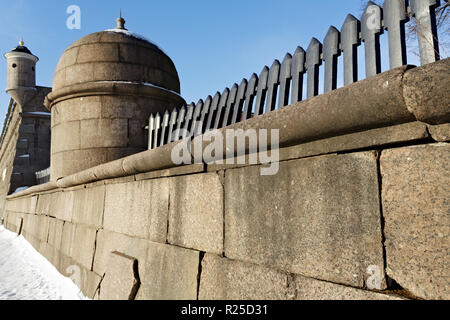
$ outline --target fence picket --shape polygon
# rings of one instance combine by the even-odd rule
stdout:
[[[161,116],[159,112],[158,112],[155,117],[154,128],[153,145],[153,149],[157,148],[160,135],[161,123]]]
[[[290,86],[292,77],[291,74],[292,61],[292,57],[288,52],[284,58],[281,66],[279,78],[280,86],[279,92],[278,107],[279,109],[284,107],[289,104],[289,100]]]
[[[227,102],[230,92],[229,88],[226,88],[223,92],[220,99],[214,125],[214,129],[218,129],[219,127],[223,122],[225,110]]]
[[[155,115],[154,114],[150,114],[149,118],[148,133],[148,149],[152,149],[153,147],[153,135],[155,119]]]
[[[266,65],[261,72],[259,78],[259,80],[257,88],[257,93],[256,98],[254,115],[257,116],[263,113],[264,109],[265,102],[267,90],[268,77],[269,73],[269,69]]]
[[[405,31],[405,23],[409,20],[405,3],[405,0],[385,0],[384,5],[384,28],[388,31],[389,51],[390,68],[393,69],[407,64],[406,44]]]
[[[357,47],[361,44],[359,36],[360,30],[360,23],[358,19],[353,16],[354,15],[349,14],[346,19],[341,29],[341,45],[343,53],[344,59],[344,85],[347,85],[357,81],[358,79],[358,58]]]
[[[194,103],[192,103],[186,107],[186,115],[184,121],[183,131],[181,134],[181,138],[183,138],[183,139],[191,135],[192,125],[193,121],[192,121],[194,109],[195,107]]]
[[[321,64],[322,44],[315,38],[313,38],[310,43],[307,50],[306,55],[307,84],[307,98],[310,98],[314,96],[318,95],[319,75],[319,67]]]
[[[265,110],[264,112],[267,113],[274,110],[276,105],[277,91],[279,82],[280,70],[281,65],[279,61],[275,60],[270,68],[269,73],[267,87],[267,96]]]
[[[199,131],[195,133],[197,134],[195,135],[199,135],[204,133],[206,128],[206,120],[205,120],[210,110],[212,99],[213,98],[209,95],[206,99],[201,111],[201,114],[199,122]]]
[[[328,31],[323,44],[323,60],[325,65],[324,68],[325,69],[324,76],[324,92],[328,92],[337,88],[337,71],[338,57],[340,54],[339,43],[340,45],[340,33],[335,27],[331,26]]]
[[[185,120],[186,114],[186,106],[183,106],[180,110],[178,114],[177,124],[175,132],[173,141],[177,141],[182,137],[182,133],[181,130],[183,126]]]
[[[160,137],[159,144],[158,146],[162,146],[166,144],[167,142],[167,135],[169,130],[168,125],[169,127],[169,119],[170,115],[168,110],[166,110],[163,116],[162,122],[161,133]]]
[[[246,79],[243,79],[240,84],[237,92],[236,99],[233,110],[233,112],[231,120],[231,124],[233,124],[241,121],[242,111],[243,106],[245,98],[245,95],[248,83]]]
[[[231,124],[232,110],[235,104],[238,87],[237,83],[235,83],[232,87],[232,88],[228,97],[228,99],[222,123],[222,127],[225,127]]]
[[[253,73],[247,85],[247,88],[245,96],[245,102],[242,117],[242,121],[246,120],[250,118],[251,118],[252,114],[253,101],[256,93],[256,89],[258,82],[258,76],[254,73]]]
[[[169,122],[169,126],[168,137],[167,142],[169,143],[173,141],[174,141],[174,136],[173,138],[174,130],[175,125],[176,127],[178,113],[178,109],[176,108],[174,108],[171,113],[170,121]]]
[[[209,111],[208,118],[205,129],[205,132],[209,131],[214,124],[214,122],[217,117],[217,113],[219,103],[221,96],[222,95],[218,92],[216,92],[216,93],[211,104],[210,110]]]
[[[201,111],[203,107],[204,103],[202,99],[200,99],[194,107],[192,122],[189,134],[191,137],[195,135],[197,135],[197,133],[202,127],[199,123],[199,119],[201,115]]]
[[[440,5],[440,0],[411,0],[411,12],[414,16],[417,22],[417,35],[419,46],[419,50],[421,62],[421,65],[434,62],[440,59],[438,37],[437,32],[436,15],[435,8]]]
[[[380,36],[383,32],[382,22],[382,8],[371,1],[369,1],[361,19],[361,38],[364,43],[365,51],[365,67],[366,77],[370,77],[380,73],[381,69]]]
[[[292,77],[291,100],[292,104],[302,100],[303,90],[303,75],[305,72],[305,56],[306,54],[303,48],[299,47],[298,46],[292,58],[292,62],[291,71]]]

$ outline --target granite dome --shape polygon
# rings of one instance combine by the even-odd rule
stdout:
[[[180,93],[180,84],[177,71],[173,62],[158,46],[141,36],[124,29],[117,28],[94,33],[86,36],[77,41],[65,50],[57,65],[53,82],[53,91],[66,87],[78,84],[103,81],[117,81],[149,84]]]

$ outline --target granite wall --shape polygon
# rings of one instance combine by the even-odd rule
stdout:
[[[166,168],[170,145],[112,162],[8,197],[2,214],[7,228],[21,234],[65,275],[71,277],[89,298],[98,299],[450,299],[449,236],[450,225],[449,206],[450,183],[449,170],[450,148],[448,73],[448,61],[437,65],[444,81],[421,82],[422,91],[434,90],[428,101],[424,93],[406,105],[404,94],[412,98],[400,81],[414,82],[414,73],[428,77],[429,69],[396,76],[397,71],[314,98],[237,125],[275,124],[283,117],[287,119],[285,131],[279,136],[290,143],[279,150],[279,171],[276,175],[262,176],[259,171],[264,165],[239,165],[197,164]],[[293,130],[299,124],[287,116],[298,108],[305,111],[305,117],[314,117],[314,106],[321,109],[327,102],[354,100],[351,91],[365,89],[365,96],[385,93],[399,97],[384,104],[381,98],[375,102],[377,106],[386,106],[378,126],[374,121],[369,127],[318,135],[317,126],[308,128],[319,138],[293,143],[296,134],[309,129]],[[370,81],[386,82],[386,76],[401,91],[392,93],[388,87],[374,87]],[[372,108],[371,101],[357,100],[355,108]],[[400,110],[398,123],[389,124],[386,119],[393,118],[394,110]],[[316,119],[326,132],[327,124]],[[335,127],[347,126],[344,120]],[[329,117],[341,117],[337,111]],[[432,72],[430,78],[437,77],[438,72]]]

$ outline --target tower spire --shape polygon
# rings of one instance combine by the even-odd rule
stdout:
[[[117,25],[116,29],[127,30],[125,27],[125,21],[122,16],[122,11],[120,8],[120,16],[117,20],[116,19]]]

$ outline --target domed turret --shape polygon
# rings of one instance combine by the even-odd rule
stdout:
[[[6,57],[8,66],[7,68],[8,72],[8,83],[6,91],[19,105],[23,106],[36,94],[36,74],[35,70],[38,57],[34,56],[28,48],[24,46],[23,41],[20,41],[18,46],[4,55]]]
[[[182,105],[186,102],[180,95],[180,85],[177,71],[171,59],[156,45],[143,37],[128,31],[125,27],[125,19],[119,17],[116,28],[91,34],[75,42],[64,52],[58,63],[55,73],[52,92],[47,96],[45,104],[52,114],[52,135],[51,176],[52,180],[147,149],[146,127],[150,113],[163,112]]]

